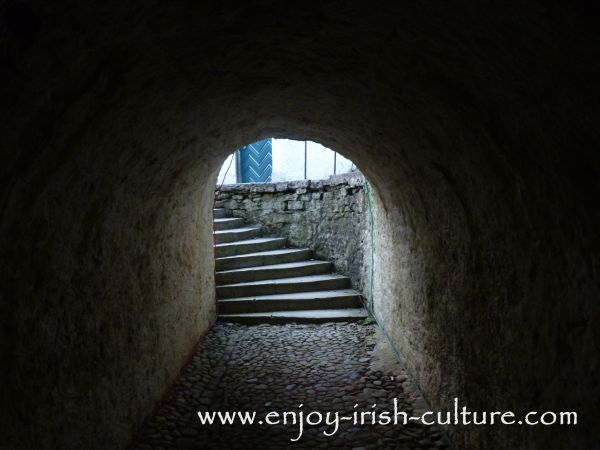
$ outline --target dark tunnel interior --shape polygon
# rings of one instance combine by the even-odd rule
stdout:
[[[267,0],[256,2],[230,0],[200,2],[5,2],[2,14],[2,115],[0,307],[0,449],[126,449],[196,344],[215,320],[211,210],[218,169],[231,150],[268,136],[317,141],[352,158],[372,183],[378,242],[377,306],[383,325],[433,407],[442,407],[458,396],[475,408],[490,410],[577,410],[581,421],[576,428],[486,427],[452,429],[457,448],[598,449],[599,287],[600,44],[597,28],[598,10],[589,2],[398,2],[326,1],[297,4]]]

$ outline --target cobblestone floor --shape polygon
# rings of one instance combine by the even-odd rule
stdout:
[[[256,411],[256,421],[264,419],[267,412],[276,411],[281,414],[286,411],[304,412],[305,418],[312,411],[339,413],[350,418],[355,411],[393,411],[393,399],[397,398],[399,411],[413,412],[418,402],[400,366],[389,356],[381,355],[382,340],[374,325],[350,324],[245,326],[219,323],[205,338],[194,357],[156,414],[147,424],[138,443],[132,447],[136,450],[198,449],[311,449],[315,448],[376,449],[444,449],[449,447],[438,429],[414,423],[405,426],[361,425],[340,421],[339,431],[332,436],[325,436],[322,431],[333,432],[333,425],[304,426],[303,436],[296,442],[292,442],[299,434],[299,425],[201,425],[197,411]]]

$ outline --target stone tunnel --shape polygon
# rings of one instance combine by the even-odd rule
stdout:
[[[226,156],[243,145],[267,137],[314,140],[351,158],[372,183],[377,238],[376,306],[393,343],[434,408],[448,405],[456,395],[478,410],[577,410],[578,427],[461,427],[452,433],[458,449],[598,449],[599,242],[600,154],[599,119],[600,39],[596,29],[599,10],[591,1],[445,2],[441,1],[403,2],[324,1],[296,4],[271,0],[228,2],[80,2],[6,1],[2,13],[2,111],[0,324],[0,449],[125,449],[215,319],[211,210],[217,174]]]

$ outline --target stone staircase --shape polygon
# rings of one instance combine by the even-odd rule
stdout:
[[[216,208],[214,212],[216,271],[216,286],[220,321],[250,324],[269,323],[274,324],[295,322],[306,323],[315,323],[339,321],[359,321],[367,318],[368,314],[362,305],[360,293],[350,288],[350,278],[332,272],[332,263],[328,261],[313,260],[311,249],[286,248],[286,239],[281,237],[260,237],[261,227],[246,225],[243,219],[228,217],[225,208]]]

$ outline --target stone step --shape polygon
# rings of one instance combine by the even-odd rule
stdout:
[[[359,292],[351,289],[343,290],[318,291],[270,295],[232,298],[219,300],[219,314],[232,314],[256,312],[277,311],[306,310],[325,309],[358,308],[362,307],[361,296]]]
[[[327,274],[325,275],[316,275],[278,279],[274,280],[265,280],[217,286],[217,298],[226,298],[289,293],[341,289],[349,287],[350,281],[348,277],[336,274]]]
[[[238,283],[261,280],[286,278],[320,274],[329,272],[332,266],[331,262],[327,261],[311,260],[305,261],[268,265],[217,272],[216,277],[216,281],[217,285],[233,284]]]
[[[222,314],[218,316],[218,320],[222,322],[233,322],[251,325],[266,323],[270,324],[299,323],[349,322],[359,321],[368,318],[368,312],[363,308],[346,308],[342,309],[327,309],[292,311],[281,311],[263,312],[232,314]]]
[[[226,230],[216,231],[215,234],[215,240],[217,244],[222,243],[227,243],[239,241],[243,241],[251,239],[258,236],[260,233],[261,227],[246,227],[244,228],[239,228]]]
[[[213,211],[213,218],[223,218],[227,217],[227,212],[225,208],[214,208]]]
[[[230,217],[214,219],[215,229],[219,231],[221,230],[225,230],[237,228],[241,228],[244,223],[244,219],[240,218]]]
[[[280,249],[240,255],[229,256],[216,259],[216,271],[223,271],[264,265],[268,265],[306,260],[311,258],[313,252],[309,249],[284,248]]]
[[[228,256],[245,254],[265,251],[279,249],[285,246],[286,239],[284,238],[274,237],[276,238],[258,238],[230,243],[215,244],[216,256],[217,258],[228,257]]]

